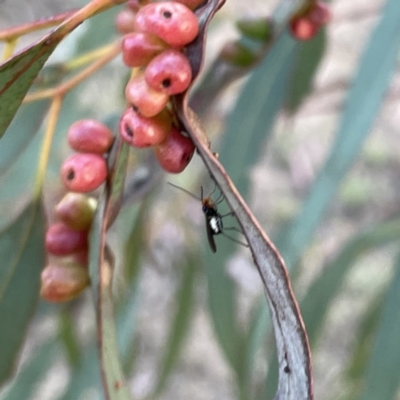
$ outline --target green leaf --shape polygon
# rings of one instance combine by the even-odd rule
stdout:
[[[39,294],[40,282],[40,274],[45,264],[44,238],[45,218],[40,199],[28,206],[16,221],[0,233],[0,257],[2,261],[0,269],[0,321],[4,321],[0,330],[1,355],[0,360],[0,382],[4,382],[9,376],[13,369],[27,330],[28,325],[35,309]]]
[[[39,348],[36,348],[33,356],[22,367],[6,392],[4,396],[0,396],[1,400],[11,400],[32,399],[33,397],[34,391],[39,384],[42,383],[46,373],[52,368],[58,349],[56,339],[52,338],[43,343]]]
[[[373,344],[375,340],[381,317],[384,304],[382,294],[378,294],[378,298],[373,298],[363,318],[359,328],[357,329],[356,340],[351,360],[345,373],[346,381],[346,387],[350,388],[344,398],[350,400],[359,398],[362,391],[365,385],[365,371],[368,365],[368,361],[371,355]]]
[[[289,95],[286,101],[286,106],[289,112],[295,113],[304,99],[311,91],[315,73],[325,52],[326,42],[326,30],[322,28],[314,39],[298,43],[299,50],[295,64],[295,69],[289,87]]]
[[[160,395],[164,389],[168,379],[181,354],[182,349],[185,343],[185,340],[193,314],[193,306],[195,290],[195,283],[196,273],[199,267],[199,258],[197,254],[190,254],[185,261],[184,266],[180,266],[183,270],[179,291],[176,297],[177,310],[174,318],[171,324],[170,331],[166,344],[163,358],[160,363],[160,374],[152,397],[156,397]]]
[[[381,321],[377,334],[376,339],[368,365],[365,378],[365,384],[363,394],[360,398],[363,400],[390,400],[395,399],[398,392],[400,377],[400,349],[399,345],[400,317],[399,309],[400,299],[400,255],[396,262],[395,269],[396,273],[394,278],[388,291]]]
[[[117,343],[111,286],[112,286],[113,263],[106,251],[106,230],[118,213],[124,187],[129,147],[117,138],[109,158],[109,181],[103,194],[100,199],[90,236],[90,264],[89,268],[92,285],[92,290],[96,312],[100,362],[105,397],[111,400],[124,400],[129,399],[128,391],[125,386],[123,373]]]
[[[298,216],[288,229],[282,232],[277,245],[285,259],[289,268],[293,267],[311,240],[315,230],[329,205],[334,197],[339,185],[359,154],[379,110],[381,102],[397,63],[400,44],[400,9],[398,0],[388,0],[381,20],[371,35],[371,39],[361,60],[347,99],[346,105],[335,143],[328,158]]]
[[[240,192],[245,195],[247,193],[249,180],[248,171],[258,160],[270,135],[273,124],[286,96],[297,50],[296,42],[285,33],[274,45],[262,64],[253,72],[239,95],[238,100],[228,118],[226,130],[219,147],[219,158]]]
[[[50,40],[47,36],[38,43],[28,48],[4,63],[0,65],[0,139],[12,120],[22,101],[37,75],[43,67],[45,63],[58,44],[62,37],[57,40]]]
[[[327,266],[322,274],[311,286],[307,294],[301,303],[301,308],[311,345],[315,345],[319,331],[326,317],[328,308],[333,301],[341,286],[344,278],[357,259],[367,251],[400,239],[400,220],[396,219],[389,222],[383,223],[372,227],[367,231],[353,238],[335,259]]]
[[[31,142],[21,155],[20,159],[24,161],[12,163],[10,167],[0,178],[0,185],[2,189],[0,192],[0,201],[1,205],[0,218],[0,229],[12,223],[23,210],[31,200],[33,193],[33,184],[36,174],[38,158],[40,151],[42,139],[41,135],[36,135]]]
[[[0,144],[0,175],[14,163],[20,160],[20,156],[29,145],[40,127],[50,104],[48,100],[44,100],[22,105],[18,111],[14,119],[8,128]]]
[[[81,357],[81,352],[78,335],[77,335],[75,322],[71,314],[70,309],[63,308],[60,312],[58,317],[59,319],[59,334],[60,342],[62,343],[64,351],[65,351],[68,364],[73,367],[80,365],[82,356]]]
[[[96,48],[104,45],[117,37],[117,33],[115,25],[115,18],[122,8],[113,6],[114,7],[99,14],[94,16],[89,20],[85,22],[86,28],[85,33],[80,38],[75,53],[78,54],[83,54]]]

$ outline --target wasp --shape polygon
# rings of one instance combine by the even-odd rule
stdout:
[[[234,227],[223,227],[223,218],[230,215],[231,216],[235,214],[232,211],[226,214],[222,215],[218,212],[217,205],[224,201],[223,194],[221,193],[218,198],[214,201],[211,196],[216,191],[216,187],[207,198],[203,196],[203,188],[201,185],[201,194],[200,198],[183,188],[168,182],[172,186],[186,193],[195,199],[201,202],[202,206],[202,211],[205,217],[206,223],[206,229],[208,242],[211,249],[214,254],[217,250],[216,245],[214,238],[215,235],[221,234],[238,244],[248,247],[248,244],[244,243],[233,238],[225,233],[224,230],[239,230]]]

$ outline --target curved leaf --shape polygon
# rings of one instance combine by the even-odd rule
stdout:
[[[290,81],[289,92],[289,96],[286,102],[286,106],[289,112],[294,113],[296,112],[301,103],[311,90],[314,77],[317,69],[324,54],[326,45],[326,30],[322,28],[313,40],[306,41],[298,43],[298,50],[299,50],[294,67],[294,73]]]
[[[97,328],[101,371],[104,391],[107,399],[116,399],[125,400],[130,398],[125,384],[119,354],[116,335],[112,296],[111,292],[113,268],[112,262],[106,252],[106,228],[112,223],[118,212],[123,193],[129,147],[117,138],[114,144],[109,160],[109,178],[105,191],[101,197],[93,224],[90,237],[90,264],[89,268],[92,284],[92,291],[96,310]]]
[[[23,366],[6,392],[4,396],[0,396],[1,400],[17,400],[33,398],[33,393],[37,386],[40,384],[46,373],[48,373],[52,366],[55,358],[56,352],[58,349],[56,340],[51,337],[48,341],[41,345],[39,349],[35,349],[35,354]]]
[[[2,139],[0,147],[0,175],[7,169],[9,168],[12,163],[16,162],[23,151],[28,147],[41,125],[50,104],[48,100],[44,100],[22,105],[19,109],[14,119]]]
[[[246,237],[255,263],[258,269],[264,285],[274,327],[279,365],[279,385],[274,399],[308,400],[313,398],[311,367],[311,357],[307,337],[297,303],[294,297],[285,265],[280,255],[273,244],[262,229],[239,193],[223,167],[209,147],[209,142],[194,113],[188,107],[186,93],[175,98],[175,109],[182,124],[194,143],[210,174],[219,187],[242,229]],[[216,0],[211,0],[207,5],[200,9],[203,15],[199,17],[201,28],[199,37],[189,47],[188,54],[195,76],[203,61],[199,57],[204,44],[204,33],[210,19],[223,2]]]
[[[196,271],[198,268],[198,257],[195,253],[187,256],[183,271],[183,275],[181,279],[180,287],[176,297],[177,310],[174,318],[172,321],[169,334],[166,345],[164,346],[165,352],[160,364],[160,373],[153,397],[157,397],[162,393],[168,378],[177,362],[181,353],[192,317],[194,316],[192,311],[194,299]]]
[[[0,330],[0,383],[8,378],[13,368],[23,342],[28,325],[35,309],[39,294],[40,280],[40,274],[45,264],[44,237],[45,218],[40,199],[31,203],[14,223],[0,233],[0,255],[2,262],[0,268],[0,321],[4,321]]]
[[[0,139],[9,125],[22,102],[26,94],[40,71],[49,57],[62,39],[77,27],[86,19],[98,12],[122,3],[127,0],[101,0],[91,2],[67,19],[57,28],[49,34],[44,36],[40,41],[24,50],[19,53],[0,65]]]
[[[317,339],[320,328],[324,321],[328,308],[332,302],[340,288],[346,274],[354,264],[356,259],[370,249],[392,242],[400,239],[400,219],[395,220],[377,225],[372,227],[367,231],[353,238],[351,241],[330,264],[323,273],[311,286],[301,304],[301,308],[311,344],[314,345]]]
[[[365,384],[363,394],[360,398],[363,400],[374,400],[378,399],[385,400],[391,400],[395,398],[398,391],[400,376],[400,370],[398,367],[400,363],[400,349],[398,345],[399,341],[400,321],[399,305],[400,303],[400,255],[395,266],[396,273],[389,289],[383,311],[382,320],[377,333],[376,339],[368,365],[365,378]]]
[[[50,40],[48,35],[37,44],[28,48],[4,63],[0,65],[0,139],[9,125],[22,102],[23,99],[43,66],[62,38],[60,36],[57,41]]]

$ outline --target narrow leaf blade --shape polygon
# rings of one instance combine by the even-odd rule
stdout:
[[[0,330],[0,383],[8,378],[14,366],[26,333],[27,328],[36,306],[39,294],[40,282],[40,274],[45,264],[44,238],[45,218],[40,199],[36,200],[29,205],[14,223],[0,233],[0,256],[2,260],[0,271],[0,321],[4,321]]]

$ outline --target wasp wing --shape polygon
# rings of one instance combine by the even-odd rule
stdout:
[[[214,238],[214,233],[210,225],[210,219],[205,216],[206,227],[207,235],[208,242],[211,249],[213,253],[216,253],[217,250]]]

